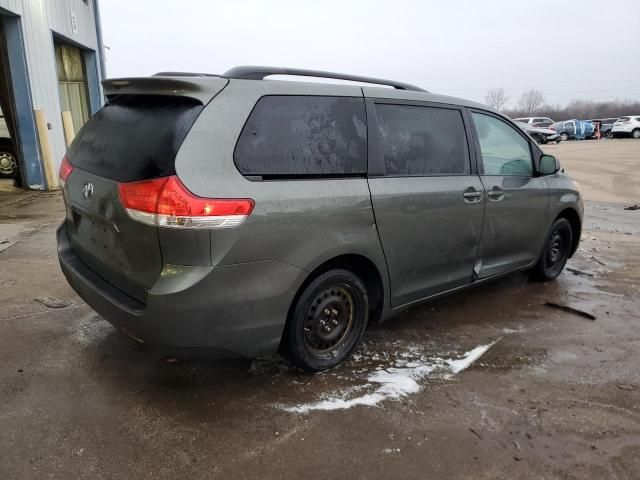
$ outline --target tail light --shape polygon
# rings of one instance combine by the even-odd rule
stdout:
[[[547,128],[553,131],[556,131],[556,128],[551,126],[550,126]]]
[[[59,176],[61,187],[64,187],[65,183],[66,183],[67,179],[73,170],[73,166],[69,163],[67,155],[65,156],[62,161],[59,172]]]
[[[172,176],[142,181],[118,184],[119,194],[121,202],[132,219],[146,224],[164,227],[179,228],[228,228],[240,226],[251,213],[254,207],[254,201],[250,199],[216,199],[199,197],[190,192],[176,176]]]

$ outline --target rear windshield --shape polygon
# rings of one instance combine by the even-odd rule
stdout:
[[[626,121],[630,120],[630,117],[621,117],[617,120],[620,121]]]
[[[72,165],[96,175],[120,182],[128,182],[171,175],[175,173],[175,159],[177,152],[185,137],[203,107],[197,100],[183,97],[144,95],[123,95],[112,99],[85,124],[68,150],[68,159]]]

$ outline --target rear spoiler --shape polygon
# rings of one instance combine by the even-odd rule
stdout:
[[[119,95],[155,95],[188,97],[196,100],[205,105],[227,85],[229,80],[225,78],[215,77],[183,77],[179,78],[166,76],[168,77],[149,77],[106,79],[102,83],[105,94],[109,99]]]

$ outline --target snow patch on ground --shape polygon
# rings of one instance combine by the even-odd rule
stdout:
[[[327,396],[323,399],[316,402],[282,407],[286,411],[294,413],[306,413],[320,410],[327,411],[348,409],[358,406],[364,406],[375,407],[388,400],[397,400],[420,391],[422,387],[419,382],[429,377],[442,378],[449,378],[463,371],[483,355],[500,339],[489,344],[478,346],[464,354],[459,358],[449,359],[419,355],[414,348],[399,356],[391,367],[376,369],[366,377],[367,388],[357,388],[368,392],[350,398],[346,398],[350,392],[344,392]]]
[[[475,348],[465,354],[462,358],[455,360],[446,360],[446,361],[454,375],[466,369],[479,358],[487,352],[498,340],[497,340],[487,345],[482,345]]]

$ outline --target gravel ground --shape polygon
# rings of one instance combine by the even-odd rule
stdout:
[[[192,359],[169,363],[123,336],[85,305],[67,285],[56,262],[54,231],[64,214],[60,194],[13,192],[0,184],[0,366],[0,479],[51,478],[288,478],[571,479],[640,479],[640,212],[622,208],[640,201],[640,140],[606,140],[565,143],[546,147],[580,183],[588,205],[581,247],[557,282],[534,284],[520,273],[410,310],[392,321],[368,330],[363,345],[348,363],[323,375],[307,376],[291,370],[281,361],[264,359],[248,362],[216,362]],[[595,321],[544,304],[555,301],[595,315]]]

